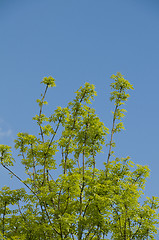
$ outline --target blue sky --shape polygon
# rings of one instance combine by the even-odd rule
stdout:
[[[159,127],[158,123],[159,115],[158,99],[159,83],[159,2],[154,0],[79,0],[29,0],[25,1],[0,0],[0,81],[1,85],[0,104],[0,144],[7,144],[12,146],[18,132],[37,133],[37,128],[31,118],[39,112],[36,102],[43,88],[40,82],[44,76],[53,76],[56,80],[57,87],[49,91],[47,98],[49,102],[46,112],[52,112],[56,106],[63,106],[75,96],[74,92],[86,82],[94,83],[98,94],[93,105],[96,109],[97,113],[106,126],[111,127],[111,112],[113,105],[109,102],[110,84],[110,75],[120,72],[133,84],[135,91],[129,92],[131,96],[126,106],[127,112],[124,122],[126,130],[116,137],[116,155],[120,157],[130,156],[135,163],[148,165],[151,170],[151,175],[146,185],[145,193],[149,196],[154,195],[159,197],[159,176],[158,172],[159,166],[159,156],[158,152],[159,146]],[[9,184],[10,180],[6,172],[1,168],[0,185]],[[19,161],[15,169],[16,173],[23,177]],[[21,185],[14,178],[11,185],[16,187]],[[101,161],[105,158],[103,154]],[[100,168],[103,165],[99,163]]]

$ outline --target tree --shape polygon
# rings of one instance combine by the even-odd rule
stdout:
[[[84,240],[107,239],[126,240],[135,239],[139,240],[150,239],[154,239],[157,232],[156,224],[158,223],[158,217],[157,210],[159,206],[159,200],[157,197],[147,198],[143,204],[140,203],[140,197],[143,193],[146,178],[149,176],[149,170],[147,166],[136,165],[127,157],[120,159],[114,156],[114,134],[121,131],[124,127],[122,120],[126,111],[122,107],[129,97],[128,90],[133,89],[133,87],[120,73],[112,76],[113,81],[111,85],[112,90],[110,100],[114,102],[115,108],[113,114],[113,121],[112,128],[110,132],[110,141],[106,140],[109,133],[108,128],[101,122],[94,109],[90,107],[91,102],[96,94],[94,85],[87,83],[77,91],[75,99],[64,108],[59,107],[48,117],[43,112],[43,106],[48,103],[45,100],[46,94],[49,87],[55,87],[55,79],[51,77],[46,77],[41,81],[45,86],[45,91],[37,101],[40,109],[38,114],[33,118],[37,123],[39,127],[39,135],[37,136],[26,133],[18,133],[15,142],[15,148],[19,151],[19,155],[22,163],[25,167],[26,179],[22,180],[11,168],[14,162],[11,151],[11,147],[4,145],[0,145],[0,152],[1,166],[7,170],[11,175],[19,180],[23,184],[25,188],[13,190],[6,186],[2,188],[0,199],[0,229],[1,239],[31,239],[35,240],[54,239],[63,239],[67,240],[72,239]],[[104,164],[103,169],[97,169],[96,164],[100,152],[105,149],[105,145],[108,150],[108,155]],[[54,176],[56,169],[61,169],[61,173],[56,179]]]

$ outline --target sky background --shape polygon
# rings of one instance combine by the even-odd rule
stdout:
[[[36,100],[44,89],[40,82],[45,76],[53,76],[56,80],[57,87],[49,90],[47,97],[49,104],[46,108],[46,112],[52,112],[58,106],[64,106],[74,98],[76,90],[87,81],[96,85],[97,96],[93,105],[97,113],[106,126],[111,127],[113,104],[109,102],[110,92],[111,75],[120,72],[133,84],[135,90],[130,92],[131,96],[126,105],[127,112],[124,122],[126,130],[116,136],[116,156],[125,157],[129,155],[136,164],[148,165],[151,171],[150,178],[147,182],[145,192],[146,196],[159,196],[159,118],[159,1],[151,0],[79,0],[26,0],[0,0],[0,144],[14,145],[13,141],[18,132],[27,132],[34,135],[39,131],[32,119],[39,111]],[[10,180],[6,171],[0,167],[0,186],[9,185],[13,188],[23,186],[15,179]],[[23,172],[18,159],[14,171],[23,178]],[[99,159],[98,166],[102,168],[102,162],[107,158],[103,153]],[[12,153],[16,156],[15,149]]]

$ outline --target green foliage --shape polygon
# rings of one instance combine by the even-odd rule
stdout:
[[[115,90],[112,93],[111,91],[111,95],[110,99],[111,101],[115,100],[115,103],[113,104],[118,105],[118,104],[120,105],[124,104],[125,100],[126,102],[129,96],[129,94],[126,94],[126,91],[130,89],[133,89],[133,87],[129,82],[129,81],[124,79],[122,74],[118,72],[117,75],[112,75],[111,78],[116,81],[111,84],[111,88]]]
[[[1,164],[4,165],[9,166],[13,166],[13,161],[14,161],[12,157],[11,151],[11,147],[6,145],[0,145],[0,154]]]
[[[142,205],[140,199],[143,192],[146,179],[149,175],[149,170],[147,166],[136,165],[127,157],[120,159],[114,156],[112,149],[116,145],[113,140],[114,134],[121,131],[124,127],[122,120],[126,111],[120,108],[130,96],[126,92],[134,87],[119,73],[111,77],[114,82],[110,85],[113,90],[110,100],[114,102],[115,108],[113,112],[113,123],[111,131],[103,125],[95,111],[90,105],[96,94],[94,85],[87,83],[77,91],[75,99],[71,102],[65,108],[59,107],[49,116],[45,116],[43,112],[43,105],[47,104],[45,97],[49,87],[55,87],[55,81],[52,77],[44,78],[42,82],[46,85],[45,91],[37,101],[40,109],[38,114],[33,118],[37,123],[39,127],[39,134],[36,136],[26,133],[18,133],[15,142],[15,147],[19,152],[18,154],[25,169],[26,179],[22,179],[8,167],[13,165],[13,160],[10,147],[5,145],[0,145],[0,151],[1,165],[15,177],[25,186],[25,190],[23,189],[12,190],[6,186],[2,188],[0,196],[0,239],[31,239],[35,240],[54,239],[63,239],[93,240],[104,239],[127,240],[135,239],[138,240],[154,239],[157,232],[156,224],[158,223],[158,217],[157,210],[159,206],[159,200],[157,197],[147,198]],[[105,158],[103,169],[96,168],[100,152],[106,149],[108,149],[108,154]],[[56,171],[61,172],[57,178],[54,177]],[[110,141],[107,140],[109,132],[110,132]]]
[[[56,86],[55,81],[55,79],[50,76],[48,77],[44,77],[41,83],[43,83],[49,87],[55,87]]]

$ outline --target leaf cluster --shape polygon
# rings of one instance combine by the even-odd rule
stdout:
[[[51,77],[44,78],[42,82],[46,85],[45,91],[37,101],[39,105],[39,113],[33,118],[39,127],[39,132],[37,136],[26,133],[18,133],[14,148],[18,150],[18,154],[25,169],[26,178],[22,179],[9,168],[14,162],[11,152],[11,147],[4,145],[0,145],[0,151],[1,165],[24,185],[25,189],[12,190],[6,186],[1,190],[0,197],[0,233],[1,239],[33,239],[37,240],[52,239],[67,240],[72,239],[85,240],[106,239],[127,240],[134,239],[139,240],[154,239],[157,232],[156,224],[158,223],[158,217],[157,210],[159,206],[159,200],[157,197],[147,198],[142,205],[139,199],[143,194],[146,178],[149,177],[149,170],[147,166],[136,165],[131,161],[129,157],[119,159],[113,155],[112,148],[116,146],[113,138],[115,133],[120,132],[124,127],[122,120],[126,110],[121,108],[130,95],[125,92],[134,88],[120,73],[112,76],[114,82],[110,85],[114,92],[111,92],[111,101],[114,101],[115,108],[113,112],[113,122],[111,131],[100,120],[94,109],[90,105],[96,94],[94,85],[87,83],[77,91],[75,99],[71,102],[65,108],[57,107],[54,112],[47,116],[43,113],[43,107],[46,103],[45,98],[48,87],[55,87],[55,79]],[[98,169],[99,153],[107,148],[108,154],[103,155],[105,159],[103,169]],[[110,132],[110,141],[108,139]]]

